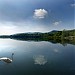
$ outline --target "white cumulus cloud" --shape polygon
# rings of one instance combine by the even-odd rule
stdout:
[[[75,7],[75,3],[70,5],[73,7]]]
[[[59,25],[60,25],[62,21],[57,21],[52,24],[56,26]]]
[[[34,14],[34,18],[38,18],[41,19],[45,18],[45,16],[49,13],[44,9],[35,9]]]

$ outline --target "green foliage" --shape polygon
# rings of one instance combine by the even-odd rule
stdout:
[[[41,33],[37,32],[33,33],[24,33],[16,34],[8,36],[3,36],[5,35],[1,36],[0,37],[1,38],[9,38],[14,39],[27,40],[39,40],[43,41],[41,40],[46,41],[51,41],[49,40],[59,41],[64,40],[62,41],[67,40],[69,40],[67,41],[71,40],[75,41],[75,29],[73,30],[69,30],[57,31],[45,33]]]

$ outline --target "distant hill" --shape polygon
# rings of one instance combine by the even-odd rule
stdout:
[[[58,30],[53,30],[50,32],[58,32]]]
[[[63,37],[64,38],[70,39],[68,38],[73,36],[74,38],[75,34],[75,29],[72,30],[62,30],[64,31],[53,30],[50,32],[43,33],[39,32],[35,32],[31,33],[32,32],[26,33],[19,33],[11,35],[7,36],[9,35],[4,35],[0,36],[0,38],[16,38],[29,39],[37,39],[35,38],[40,39],[45,39],[43,40],[47,39],[45,40],[55,39],[59,39]]]
[[[39,32],[35,32],[31,33],[32,32],[26,33],[21,33],[9,35],[4,35],[0,36],[0,38],[8,38],[17,40],[28,41],[49,41],[55,43],[60,43],[64,44],[67,43],[74,44],[75,46],[75,29],[71,30],[64,30],[62,31],[54,30],[50,32],[43,33]]]
[[[47,33],[51,34],[59,31],[57,30],[53,30]]]

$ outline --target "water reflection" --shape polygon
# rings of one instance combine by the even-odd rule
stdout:
[[[38,42],[42,41],[51,42],[52,44],[56,44],[59,43],[63,45],[63,46],[67,46],[67,44],[70,44],[75,45],[75,40],[68,40],[60,39],[56,40],[58,39],[53,40],[49,40],[45,39],[47,40],[43,39],[40,39],[36,38],[38,39],[34,38],[36,39],[32,38],[10,38],[10,39],[22,41],[30,41],[28,42],[33,41]]]
[[[45,65],[47,62],[46,57],[45,59],[44,55],[38,55],[33,57],[34,60],[34,64]]]
[[[2,61],[6,63],[12,63],[13,59],[13,57],[14,53],[13,52],[11,58],[6,57],[2,57],[1,56],[0,61]]]
[[[58,49],[54,49],[54,52],[57,53],[59,52]]]
[[[0,61],[0,75],[51,75],[49,74],[53,75],[50,72],[53,72],[54,74],[54,75],[58,75],[56,74],[57,70],[59,72],[60,70],[64,72],[67,70],[68,71],[74,70],[75,68],[75,60],[74,62],[75,56],[75,46],[70,44],[67,44],[67,46],[64,46],[59,43],[53,43],[46,41],[34,42],[33,40],[32,42],[26,41],[21,41],[9,39],[3,40],[1,38],[0,43],[0,56],[2,59],[5,55],[5,57],[10,59],[12,61],[10,62],[3,60]],[[16,61],[12,63],[13,59],[14,56],[14,61]],[[12,54],[12,59],[10,55],[10,54]],[[4,63],[8,63],[9,64],[4,64]],[[15,53],[15,57],[14,54],[11,53]]]

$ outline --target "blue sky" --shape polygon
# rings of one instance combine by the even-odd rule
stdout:
[[[1,35],[6,34],[11,34],[25,32],[47,32],[53,30],[57,30],[70,29],[74,29],[74,16],[75,16],[74,14],[75,4],[74,0],[0,0],[0,33]]]

